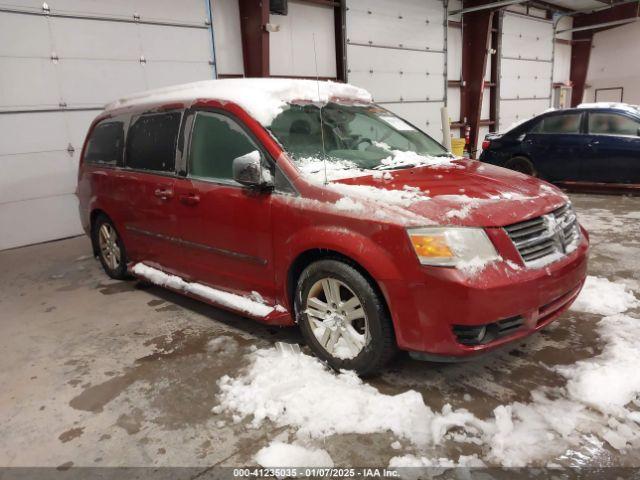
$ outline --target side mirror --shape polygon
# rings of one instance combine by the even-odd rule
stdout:
[[[242,156],[235,158],[232,163],[233,179],[237,182],[243,185],[256,188],[263,188],[267,189],[273,186],[271,175],[269,171],[263,167],[262,155],[257,149]]]

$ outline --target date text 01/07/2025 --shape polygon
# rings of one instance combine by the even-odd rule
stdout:
[[[337,478],[393,478],[399,476],[398,470],[383,468],[329,468],[317,467],[307,468],[286,467],[282,468],[237,468],[233,469],[233,478],[255,478],[272,477],[279,478],[292,477]]]

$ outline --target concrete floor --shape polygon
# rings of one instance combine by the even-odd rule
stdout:
[[[210,411],[216,405],[217,381],[223,374],[234,375],[247,363],[243,355],[253,347],[267,347],[277,340],[300,341],[298,330],[267,327],[158,288],[135,283],[110,281],[90,254],[89,240],[78,238],[0,252],[0,349],[3,358],[0,373],[0,466],[161,466],[244,465],[256,451],[278,435],[287,437],[286,429],[266,426],[255,430]],[[593,328],[597,317],[569,312],[549,328],[506,351],[473,363],[450,365],[419,363],[402,354],[382,376],[369,382],[385,393],[399,393],[411,388],[422,393],[426,403],[437,411],[446,403],[466,408],[479,416],[489,416],[495,406],[514,401],[528,401],[531,389],[543,385],[558,385],[564,381],[547,367],[572,362],[599,353],[599,339]],[[618,280],[623,279],[637,291],[640,279],[640,198],[572,195],[581,219],[591,231],[592,245],[590,273]],[[326,439],[324,447],[337,465],[384,466],[397,451],[389,450],[389,436],[381,435],[338,435]],[[605,448],[587,462],[593,465],[640,466],[640,452],[621,453]],[[210,339],[225,336],[224,348],[208,346]],[[455,445],[444,445],[441,453],[460,452]]]

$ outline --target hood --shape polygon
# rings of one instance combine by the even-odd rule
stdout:
[[[380,208],[391,207],[396,215],[404,209],[407,213],[406,218],[397,220],[414,224],[419,217],[440,225],[454,225],[487,227],[508,225],[539,216],[560,207],[570,201],[560,190],[543,181],[513,171],[471,160],[456,160],[446,165],[420,167],[402,170],[389,171],[332,182],[331,187],[341,195],[359,201],[375,203]]]

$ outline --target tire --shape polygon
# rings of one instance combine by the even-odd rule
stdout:
[[[508,160],[505,164],[505,168],[507,168],[529,176],[538,177],[538,174],[532,163],[528,158],[521,156],[517,156]]]
[[[111,220],[104,215],[99,215],[95,220],[92,227],[92,237],[93,247],[96,252],[104,270],[112,279],[123,280],[128,278],[126,250],[120,236]]]
[[[339,260],[328,259],[318,261],[307,267],[299,277],[296,288],[294,303],[296,317],[306,342],[316,356],[325,361],[336,370],[344,369],[353,370],[360,376],[368,376],[376,373],[390,361],[397,351],[393,326],[384,301],[369,280],[349,264]],[[336,292],[340,302],[335,304]],[[348,313],[351,318],[347,318],[343,313]]]

